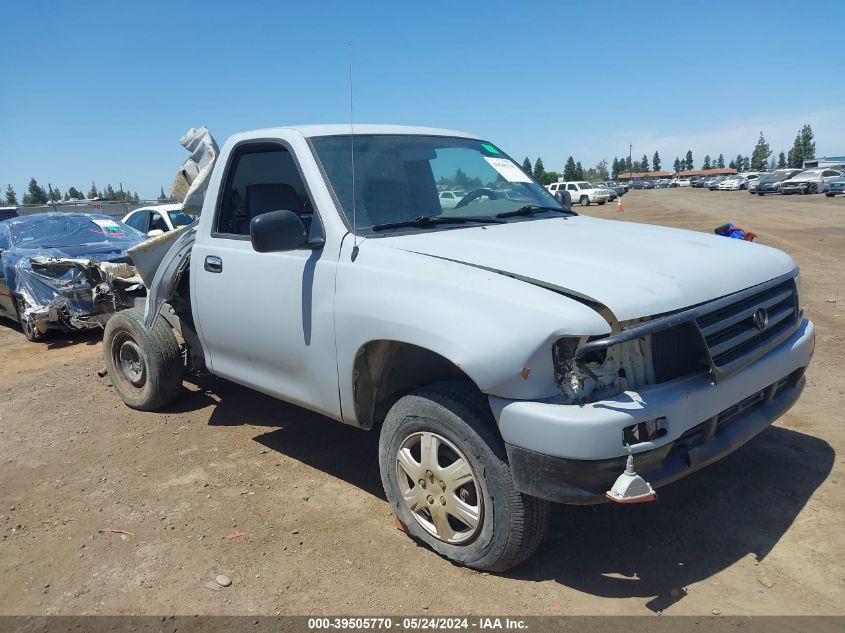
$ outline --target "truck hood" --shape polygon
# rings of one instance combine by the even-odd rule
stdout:
[[[602,304],[620,321],[672,312],[736,292],[793,271],[795,263],[786,253],[759,244],[702,233],[665,227],[597,219],[581,216],[570,216],[479,227],[464,227],[368,240],[382,246],[442,259],[512,277],[578,298]]]

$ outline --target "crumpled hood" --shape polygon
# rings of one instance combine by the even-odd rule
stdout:
[[[599,302],[610,309],[619,321],[656,315],[681,309],[739,291],[790,272],[796,265],[786,253],[766,246],[709,234],[658,226],[596,219],[583,216],[572,216],[495,225],[426,232],[368,240],[383,246],[448,260],[497,272]]]

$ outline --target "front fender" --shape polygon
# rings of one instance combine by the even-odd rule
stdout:
[[[552,342],[563,336],[590,336],[610,333],[610,326],[598,313],[584,304],[551,290],[493,272],[457,263],[381,246],[377,239],[361,241],[355,262],[346,251],[347,239],[338,266],[335,310],[340,398],[345,421],[354,423],[353,368],[356,354],[363,345],[375,340],[389,340],[407,343],[432,351],[454,363],[485,393],[515,399],[549,398],[557,393],[552,361]]]

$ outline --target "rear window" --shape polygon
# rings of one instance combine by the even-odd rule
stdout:
[[[190,224],[194,221],[193,217],[180,210],[168,212],[169,217],[174,227],[186,226]]]

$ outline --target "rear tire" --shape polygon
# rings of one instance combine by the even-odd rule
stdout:
[[[831,193],[825,193],[826,197],[832,198],[836,195],[835,194]]]
[[[440,382],[416,390],[398,400],[387,414],[379,438],[379,459],[382,482],[391,508],[404,525],[408,534],[450,560],[478,570],[501,572],[520,564],[538,548],[547,529],[550,509],[549,502],[520,493],[514,486],[503,442],[497,432],[486,398],[474,386],[458,382]]]
[[[589,206],[590,204],[589,198],[586,196],[581,196],[579,200],[580,205],[583,206]]]
[[[109,319],[104,331],[104,359],[106,368],[119,395],[129,407],[144,411],[156,410],[173,401],[181,391],[184,365],[179,345],[168,323],[162,318],[157,318],[151,332],[144,328],[144,309],[134,308],[118,312]]]

